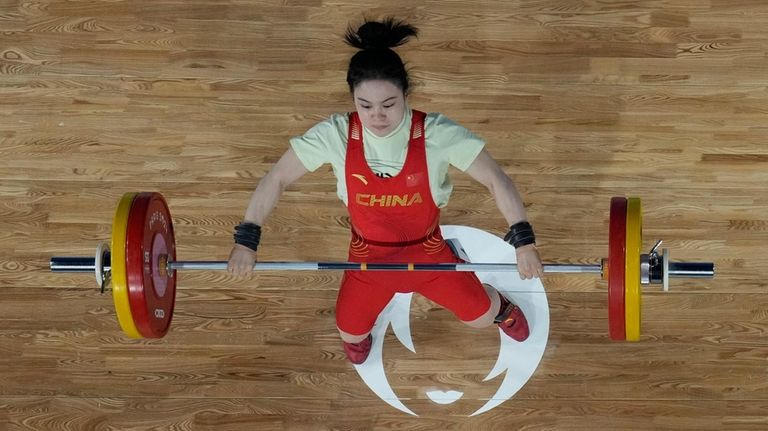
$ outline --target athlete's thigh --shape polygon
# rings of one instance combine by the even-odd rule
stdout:
[[[419,286],[416,291],[437,304],[451,311],[462,321],[472,321],[486,313],[491,305],[490,299],[484,287],[474,273],[468,272],[446,272],[437,274],[429,281]]]
[[[354,271],[346,271],[343,277],[336,304],[336,314],[337,326],[343,331],[353,335],[361,335],[370,331],[379,315],[394,296],[395,290],[387,287],[388,283],[381,283],[387,279],[386,274],[380,276]]]

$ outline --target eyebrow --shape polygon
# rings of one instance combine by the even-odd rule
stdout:
[[[356,98],[362,102],[371,104],[372,102],[369,101],[360,97],[358,97]],[[382,101],[381,103],[384,103],[393,99],[396,99],[396,96],[392,96]]]

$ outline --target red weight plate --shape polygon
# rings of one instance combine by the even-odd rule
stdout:
[[[169,329],[175,303],[176,279],[175,271],[166,273],[160,268],[164,261],[175,261],[175,241],[170,213],[164,198],[158,193],[139,193],[134,200],[128,222],[126,248],[126,264],[131,310],[137,329],[145,338],[162,338]]]
[[[609,226],[609,263],[608,286],[609,328],[610,338],[616,340],[626,340],[625,325],[625,268],[627,200],[623,197],[613,197],[611,200]]]

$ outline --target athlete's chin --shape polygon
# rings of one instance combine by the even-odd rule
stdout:
[[[389,126],[372,126],[368,128],[375,134],[373,135],[375,135],[379,137],[384,137],[388,135],[391,131],[391,127]]]

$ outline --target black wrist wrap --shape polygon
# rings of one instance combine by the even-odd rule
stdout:
[[[522,221],[511,226],[509,231],[504,238],[505,241],[511,244],[516,248],[531,244],[535,244],[536,240],[531,224],[526,221]]]
[[[235,227],[234,239],[236,244],[239,244],[249,248],[254,251],[256,251],[260,241],[261,235],[261,227],[256,224],[248,222],[242,222]]]

